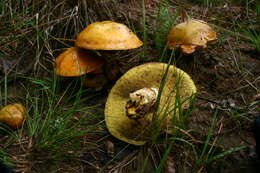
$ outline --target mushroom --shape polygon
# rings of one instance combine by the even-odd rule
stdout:
[[[173,110],[176,103],[175,103],[177,92],[180,97],[180,101],[184,102],[181,106],[184,108],[189,106],[189,98],[196,93],[196,88],[193,81],[188,74],[172,65],[170,65],[165,80],[165,84],[161,92],[160,101],[157,108],[156,106],[156,102],[160,88],[161,82],[165,73],[167,70],[167,64],[163,63],[157,63],[148,63],[134,67],[125,73],[115,84],[109,93],[105,107],[105,119],[106,125],[110,133],[117,138],[128,143],[136,145],[143,145],[151,136],[151,126],[155,112],[159,113],[158,116],[158,124],[163,128],[171,124],[171,120],[175,117],[178,118],[178,112],[173,117]]]
[[[128,50],[137,48],[142,46],[143,42],[125,25],[123,24],[111,21],[104,21],[100,22],[95,22],[87,26],[84,30],[80,32],[74,44],[78,47],[90,50],[104,50],[100,52],[105,58],[106,63],[105,66],[105,72],[108,79],[113,81],[113,80],[117,79],[120,70],[118,64],[115,54],[112,50]]]
[[[11,104],[7,105],[0,110],[0,122],[4,123],[11,127],[12,128],[18,128],[22,125],[25,118],[25,113],[26,109],[25,108],[22,104],[17,103],[15,104]]]
[[[190,19],[173,27],[170,31],[167,37],[168,44],[168,48],[170,49],[174,49],[180,47],[183,52],[189,54],[193,53],[194,52],[196,47],[200,47],[205,48],[207,47],[207,42],[210,41],[214,40],[218,37],[217,36],[216,32],[208,25],[203,21],[200,20]]]
[[[111,21],[104,21],[100,22],[96,22],[89,25],[82,31],[81,31],[76,40],[75,44],[79,47],[86,49],[93,50],[124,50],[137,48],[143,45],[142,41],[125,25],[120,23],[118,23]]]
[[[104,62],[103,59],[97,56],[92,55],[87,51],[86,50],[75,47],[71,47],[64,52],[59,55],[55,60],[56,65],[55,70],[56,74],[62,76],[70,77],[83,75],[87,73],[100,73],[102,70],[102,66]]]

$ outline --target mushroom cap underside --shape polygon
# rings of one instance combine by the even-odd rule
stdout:
[[[83,75],[87,73],[93,73],[101,71],[102,65],[104,64],[104,60],[101,58],[92,54],[91,54],[86,50],[75,47],[71,47],[59,55],[55,60],[56,65],[55,67],[55,71],[57,75],[69,77],[78,76]]]
[[[111,21],[103,21],[101,22],[96,22],[89,25],[82,31],[79,34],[75,42],[76,46],[86,49],[95,50],[124,50],[137,48],[143,45],[143,43],[126,25],[119,23],[118,23]]]
[[[126,115],[125,107],[127,102],[129,99],[129,93],[131,93],[142,88],[160,88],[161,81],[165,73],[167,68],[167,64],[163,63],[147,63],[142,65],[134,67],[124,74],[116,83],[111,90],[107,99],[105,110],[105,119],[107,127],[110,133],[114,136],[123,141],[136,145],[142,145],[149,140],[150,135],[151,131],[151,124],[153,117],[153,113],[151,112],[146,114],[144,118],[137,121],[132,119],[129,119]],[[165,121],[169,121],[173,116],[168,116],[173,109],[175,102],[175,97],[178,89],[178,94],[183,102],[186,98],[186,102],[182,106],[182,107],[190,105],[189,104],[188,98],[192,96],[196,92],[196,88],[193,81],[188,74],[172,65],[170,65],[160,99],[160,103],[158,107],[159,112],[165,112],[158,115],[159,124],[166,124]],[[174,115],[178,116],[177,114]]]

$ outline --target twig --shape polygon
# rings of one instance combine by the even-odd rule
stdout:
[[[133,156],[136,155],[137,151],[136,151],[134,152],[129,155],[122,161],[116,166],[111,169],[108,173],[111,173],[116,169],[120,167],[124,167],[128,165],[137,158],[135,157],[137,156]],[[130,160],[128,159],[131,158]]]
[[[202,165],[198,171],[195,173],[201,173],[203,171],[204,167],[204,165]]]
[[[195,137],[194,137],[186,131],[176,126],[173,127],[175,128],[186,135],[191,138],[192,142],[197,143],[203,144],[206,143],[200,140],[195,139]],[[213,144],[209,143],[207,144],[213,147],[214,146],[215,146],[214,142]]]
[[[98,170],[100,170],[100,168],[92,163],[85,160],[80,159],[78,160],[84,163],[88,164]]]
[[[209,151],[209,153],[212,151],[213,147],[217,141],[218,139],[218,137],[223,127],[223,123],[222,123],[224,119],[224,117],[221,117],[221,118],[218,123],[220,123],[218,131],[216,135],[216,136],[213,141],[213,145],[211,147]]]
[[[202,97],[197,95],[196,98],[197,98],[201,100],[202,100],[216,104],[222,106],[222,104],[218,102],[211,99]]]

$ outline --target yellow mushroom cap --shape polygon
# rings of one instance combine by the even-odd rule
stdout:
[[[83,75],[90,72],[95,73],[100,72],[103,64],[104,64],[104,60],[101,58],[97,56],[95,56],[91,54],[86,50],[75,47],[73,47],[68,49],[59,55],[55,60],[56,65],[55,67],[55,71],[57,75],[70,77]]]
[[[105,119],[106,125],[110,133],[117,138],[128,143],[136,145],[143,145],[150,138],[149,133],[151,132],[151,128],[149,128],[151,124],[153,113],[151,112],[147,113],[144,118],[137,120],[129,119],[126,114],[125,108],[126,104],[129,99],[129,93],[144,88],[160,88],[160,84],[163,76],[165,73],[167,68],[167,64],[163,63],[147,63],[142,65],[134,67],[125,73],[116,83],[111,90],[108,96],[105,108]],[[189,97],[196,93],[196,88],[194,83],[188,74],[172,65],[170,65],[160,99],[159,112],[164,110],[166,105],[173,106],[175,102],[176,90],[176,86],[178,82],[179,85],[179,92],[181,100],[183,101]],[[159,115],[159,119],[165,119],[165,115]],[[188,101],[181,106],[187,106],[189,105]],[[166,117],[167,121],[173,117]]]
[[[25,111],[26,111],[25,107],[21,104],[15,103],[17,104],[12,104],[4,106],[0,111],[0,121],[8,125],[13,128],[17,128],[21,126],[25,118]]]
[[[96,22],[89,25],[79,34],[75,42],[76,46],[86,49],[97,50],[124,50],[137,48],[143,45],[142,41],[125,25],[120,23],[118,23],[111,21],[104,21],[100,22]]]
[[[197,46],[205,48],[207,46],[207,42],[210,41],[214,40],[218,37],[217,36],[216,32],[208,25],[204,22],[200,20],[189,20],[187,21],[179,24],[173,27],[170,31],[167,37],[168,45],[169,48],[172,49],[179,47],[181,47],[182,51],[189,54],[194,52]]]

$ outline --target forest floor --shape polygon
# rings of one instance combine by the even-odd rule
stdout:
[[[260,115],[260,5],[256,0],[248,1],[225,1],[189,0],[184,1],[158,0],[117,0],[43,1],[17,1],[0,1],[0,29],[0,106],[15,103],[22,103],[26,109],[26,118],[22,128],[14,130],[3,124],[0,129],[0,159],[18,172],[28,173],[57,172],[88,172],[133,173],[138,172],[193,173],[211,173],[256,172],[255,140],[252,131],[254,119]],[[189,74],[193,80],[198,90],[190,113],[184,124],[176,134],[168,136],[162,133],[154,143],[149,142],[143,146],[134,146],[121,141],[112,136],[107,130],[104,119],[104,111],[106,100],[110,90],[117,80],[110,81],[100,88],[88,88],[81,85],[86,76],[70,78],[60,77],[54,74],[54,59],[67,48],[74,46],[74,40],[80,31],[89,24],[98,21],[110,20],[123,23],[133,30],[144,43],[144,47],[129,51],[111,51],[113,66],[117,71],[117,79],[130,69],[143,63],[160,61],[167,63],[173,50],[165,49],[165,37],[172,26],[184,20],[186,16],[208,22],[217,33],[217,40],[209,43],[207,47],[188,55],[182,53],[178,50],[174,50],[174,65]]]

